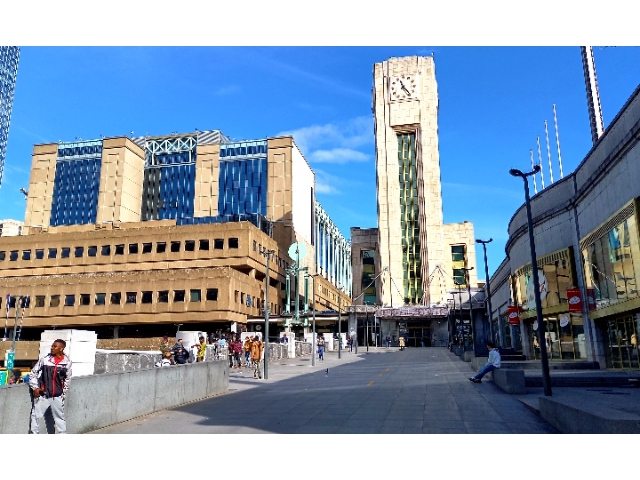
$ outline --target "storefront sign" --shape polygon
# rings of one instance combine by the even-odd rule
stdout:
[[[564,328],[568,326],[570,322],[570,316],[565,314],[559,318],[559,323],[561,328]]]
[[[593,288],[588,288],[586,289],[587,295],[588,309],[589,311],[597,309],[596,308],[596,300],[595,289]]]
[[[578,313],[582,312],[582,301],[581,294],[579,288],[572,288],[567,290],[567,295],[569,307],[569,312],[578,312]]]
[[[509,306],[508,309],[508,318],[509,324],[518,325],[519,325],[520,321],[519,317],[518,308],[517,306]]]
[[[432,308],[424,307],[409,307],[405,308],[398,308],[380,309],[376,311],[376,317],[446,317],[448,314],[448,309],[445,307],[436,307]]]

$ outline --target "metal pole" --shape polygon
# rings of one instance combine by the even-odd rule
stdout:
[[[264,362],[264,380],[268,379],[268,370],[269,348],[269,310],[270,306],[269,301],[269,292],[270,282],[269,273],[270,267],[269,263],[270,261],[270,257],[276,250],[269,250],[263,252],[266,258],[266,280],[265,303],[264,315],[265,319],[265,323]]]
[[[537,173],[537,168],[526,175],[519,170],[513,169],[509,173],[514,176],[520,176],[524,179],[525,201],[527,213],[527,219],[532,266],[532,272],[536,310],[536,315],[538,326],[539,344],[540,348],[544,391],[545,396],[552,396],[551,384],[546,346],[545,327],[542,316],[542,310],[540,294],[538,270],[533,231],[533,226],[527,176]]]
[[[488,264],[487,255],[486,244],[492,242],[492,238],[488,239],[490,240],[485,241],[477,239],[476,242],[482,244],[484,253],[485,273],[486,278],[487,298],[488,308],[489,312],[488,316],[489,322],[489,329],[491,341],[495,341],[493,329],[492,318],[492,312],[491,295],[489,277]]]
[[[471,327],[472,343],[472,347],[475,357],[476,351],[476,337],[475,324],[472,313],[472,302],[470,282],[470,276],[469,271],[473,270],[474,266],[468,269],[465,269],[467,276],[467,283],[469,299],[469,310]]]
[[[365,336],[366,350],[368,353],[369,349],[369,326],[368,309],[368,305],[365,301],[366,316],[365,327]]]
[[[340,293],[341,293],[340,289],[341,287],[340,286],[338,290],[339,300],[339,314],[338,331],[339,335],[338,340],[339,340],[338,345],[338,357],[340,360],[341,356],[341,297]]]
[[[312,297],[313,319],[312,324],[313,322],[312,331],[313,331],[312,336],[312,366],[315,366],[315,358],[316,340],[316,336],[315,301],[315,277],[318,275],[316,274],[312,276],[312,286],[313,290]]]

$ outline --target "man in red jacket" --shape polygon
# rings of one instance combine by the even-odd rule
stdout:
[[[43,418],[46,412],[50,409],[59,434],[66,434],[66,424],[64,412],[64,401],[72,374],[72,361],[63,353],[67,343],[61,339],[57,339],[52,344],[50,353],[41,358],[33,368],[30,375],[29,384],[33,392],[34,401],[31,422],[30,432],[35,434],[39,433],[39,420]]]

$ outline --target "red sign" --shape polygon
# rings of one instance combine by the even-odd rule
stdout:
[[[517,306],[509,306],[508,309],[508,318],[509,324],[519,325],[520,321],[519,317],[518,308]]]
[[[588,288],[586,289],[587,295],[588,309],[589,311],[597,309],[596,308],[596,299],[595,288]]]
[[[567,289],[567,295],[569,307],[569,312],[582,312],[582,300],[580,290],[577,288]]]

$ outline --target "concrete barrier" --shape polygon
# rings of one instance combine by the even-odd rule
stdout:
[[[475,359],[475,355],[473,351],[469,351],[469,350],[463,352],[462,359],[466,362],[471,362],[474,357]]]
[[[70,388],[65,401],[65,408],[68,433],[84,433],[154,412],[227,392],[229,384],[228,364],[223,361],[215,361],[98,375],[92,375],[72,378]],[[0,387],[0,434],[28,432],[31,403],[28,385],[22,384]]]
[[[512,394],[521,394],[526,392],[524,371],[500,368],[490,372],[491,378],[497,386],[507,393]]]

